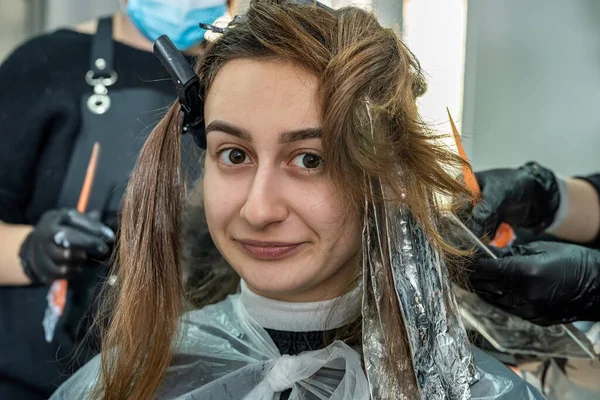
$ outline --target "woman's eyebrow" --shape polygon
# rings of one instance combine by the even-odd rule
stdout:
[[[297,141],[313,139],[320,139],[322,136],[322,130],[319,128],[304,128],[296,130],[288,131],[280,133],[278,142],[281,144],[286,144]],[[221,120],[214,120],[209,123],[206,128],[206,135],[212,131],[219,131],[234,136],[251,143],[252,141],[252,135],[242,128],[236,126]]]
[[[207,135],[212,131],[219,131],[239,138],[252,143],[252,136],[247,132],[241,128],[237,127],[236,126],[220,120],[214,120],[207,125],[206,130]]]
[[[305,128],[297,130],[282,132],[279,136],[279,144],[285,144],[297,141],[312,139],[320,139],[322,136],[322,130],[319,128]]]

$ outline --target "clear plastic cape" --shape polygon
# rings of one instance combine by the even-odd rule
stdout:
[[[280,398],[280,392],[291,388],[290,400],[361,400],[372,399],[366,376],[361,365],[360,349],[354,349],[337,340],[322,350],[309,351],[296,356],[282,356],[266,331],[251,318],[244,308],[240,295],[231,295],[224,301],[187,314],[182,319],[180,337],[172,362],[162,383],[156,398],[186,400],[197,399],[210,400],[255,399],[276,400]],[[471,399],[515,399],[532,400],[543,399],[539,395],[509,369],[479,350],[473,348],[475,366],[481,378],[470,387]],[[58,389],[51,399],[56,400],[86,399],[99,376],[100,356],[96,356]]]

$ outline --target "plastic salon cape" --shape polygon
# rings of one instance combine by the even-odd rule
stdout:
[[[195,399],[212,400],[235,399],[279,399],[279,393],[287,389],[292,389],[289,399],[329,399],[333,400],[370,399],[369,386],[361,365],[361,359],[358,352],[339,340],[321,350],[309,351],[295,356],[281,355],[267,332],[249,317],[240,300],[240,295],[231,295],[224,301],[187,314],[182,319],[182,335],[165,378],[157,395],[157,399]],[[474,358],[481,377],[471,388],[471,399],[533,400],[544,399],[541,395],[501,363],[473,347]],[[100,357],[96,356],[58,389],[50,400],[85,399],[99,375]]]

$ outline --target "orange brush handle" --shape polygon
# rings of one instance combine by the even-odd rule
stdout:
[[[475,195],[476,199],[479,199],[481,196],[481,191],[477,181],[475,175],[472,170],[468,165],[463,165],[462,170],[464,182],[468,189]],[[449,109],[447,107],[447,112],[448,114],[457,148],[460,156],[464,161],[468,163],[469,161],[460,138],[460,135],[451,116]]]
[[[100,145],[97,141],[93,147],[91,156],[88,165],[83,185],[77,205],[77,211],[83,213],[86,211],[91,192],[92,187],[95,176],[98,160],[100,149]],[[53,282],[52,288],[55,294],[53,302],[57,306],[62,310],[64,310],[68,285],[68,281],[63,279]]]
[[[501,223],[496,232],[494,239],[490,242],[493,246],[502,248],[511,244],[516,237],[514,231],[510,225],[506,223]],[[463,165],[462,170],[464,182],[468,189],[475,195],[476,199],[481,199],[481,191],[475,175],[471,168],[467,165]],[[457,129],[448,108],[447,111],[458,151],[459,155],[465,162],[469,162]]]
[[[513,229],[508,223],[502,222],[499,226],[493,240],[489,243],[496,247],[501,248],[509,246],[516,238],[516,235]]]
[[[98,142],[96,142],[93,147],[91,156],[88,165],[83,185],[78,202],[77,207],[77,211],[83,213],[86,211],[88,202],[90,197],[92,187],[95,176],[100,149],[100,146]]]

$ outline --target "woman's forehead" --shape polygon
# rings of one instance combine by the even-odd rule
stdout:
[[[318,87],[318,80],[316,76],[293,64],[274,60],[265,61],[241,59],[227,62],[216,75],[205,102],[205,116],[207,124],[214,120],[221,120],[241,127],[253,133],[263,130],[281,132],[304,128],[320,126],[320,104],[317,97]]]

